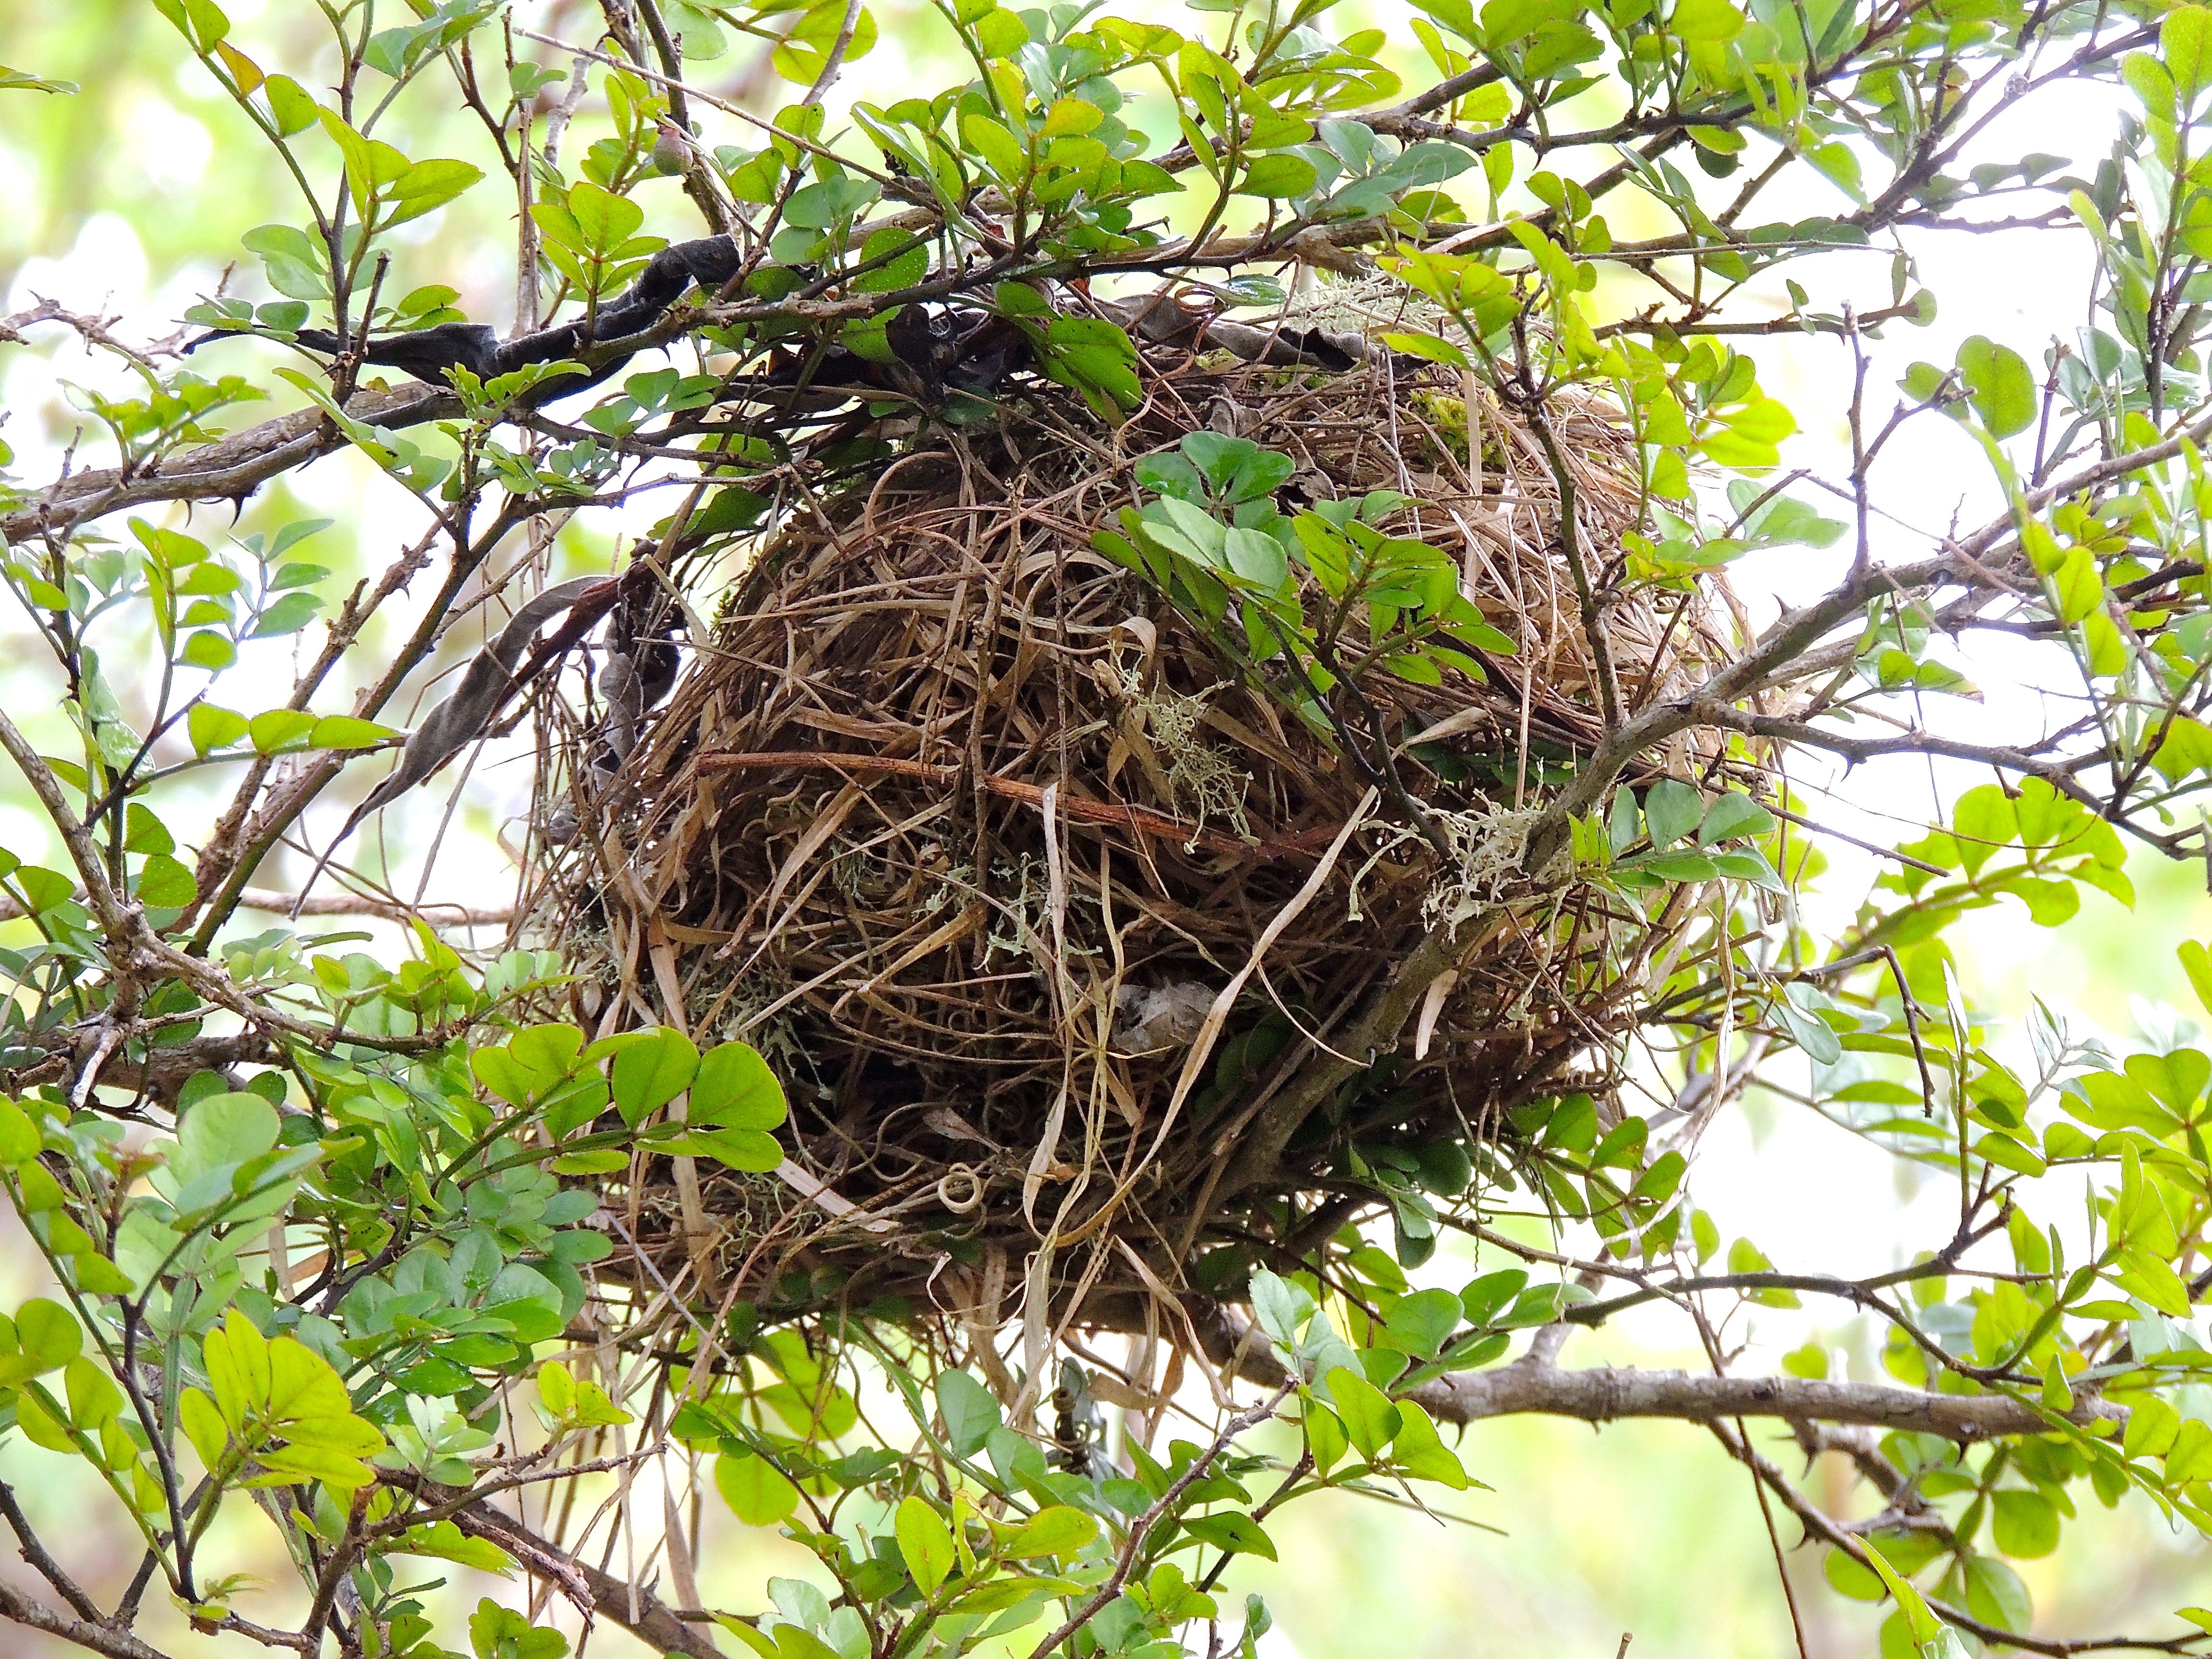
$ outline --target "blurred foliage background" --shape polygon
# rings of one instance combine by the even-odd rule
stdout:
[[[1273,1659],[1578,1659],[1613,1654],[1626,1632],[1634,1659],[1763,1659],[1789,1648],[1789,1625],[1766,1534],[1746,1473],[1697,1430],[1649,1422],[1591,1431],[1562,1422],[1509,1419],[1470,1431],[1464,1461],[1489,1487],[1455,1502],[1462,1524],[1350,1500],[1291,1509],[1277,1528],[1286,1566],[1244,1565],[1248,1588],[1264,1589],[1279,1621],[1261,1649]],[[249,137],[145,0],[0,6],[0,63],[77,85],[72,95],[0,93],[0,313],[52,298],[159,333],[226,280],[249,228],[296,214],[273,151]],[[2002,1026],[2038,997],[2117,1040],[2166,1035],[2199,1009],[2173,962],[2176,944],[2212,932],[2202,871],[2137,860],[2136,908],[2097,898],[2061,928],[2039,929],[2010,902],[1972,918],[1955,939],[1970,991]],[[1854,1273],[1882,1270],[1918,1196],[1891,1160],[1784,1101],[1757,1097],[1715,1126],[1698,1174],[1700,1198],[1729,1236],[1754,1233],[1771,1255]],[[2114,1511],[2087,1510],[2077,1541],[2057,1557],[2022,1564],[2047,1634],[2104,1630],[2154,1609],[2212,1601],[2212,1552],[2132,1498]],[[335,519],[315,550],[343,584],[418,530],[351,452],[325,460],[244,505],[239,531],[310,515]],[[392,291],[438,281],[459,289],[469,315],[499,322],[513,313],[512,238],[495,191],[415,225]],[[48,330],[0,360],[3,435],[33,477],[61,465],[82,421],[69,392],[91,362],[75,340]],[[2002,268],[1956,246],[1925,250],[1945,264],[1946,333],[1972,332],[1999,312],[2020,346],[2068,325],[2068,270],[2034,267],[2008,240]],[[883,40],[849,70],[832,101],[890,97],[953,74],[951,34],[926,5],[879,5]],[[479,766],[441,854],[435,897],[455,897],[505,866],[496,833],[528,787],[525,769]],[[1785,459],[1819,462],[1844,441],[1819,421],[1847,371],[1835,346],[1783,337],[1759,346],[1763,378],[1782,391],[1808,428]],[[767,1577],[805,1568],[800,1551],[720,1514],[699,1576],[710,1601],[757,1604]],[[89,1559],[78,1471],[15,1438],[4,1453],[35,1522]],[[1874,1652],[1879,1611],[1831,1592],[1809,1551],[1789,1565],[1819,1659]],[[1844,1352],[1852,1377],[1880,1376],[1875,1334],[1861,1321],[1819,1325],[1812,1315],[1763,1310],[1748,1339],[1771,1357],[1813,1339]],[[327,35],[256,0],[229,0],[229,15],[305,82]],[[1954,781],[1923,772],[1908,802],[1892,769],[1836,782],[1841,822],[1854,806],[1920,817]],[[1698,1356],[1639,1345],[1632,1317],[1571,1345],[1565,1363],[1696,1366]],[[0,693],[35,738],[64,731],[58,709],[31,708],[7,665],[27,658],[28,631],[0,617]],[[408,864],[444,809],[442,789],[388,816],[386,854],[404,892]],[[766,110],[781,95],[742,48],[695,75],[718,94]],[[27,860],[53,853],[12,771],[0,781],[0,840]],[[604,570],[624,526],[602,514],[563,532],[565,565]],[[424,94],[406,119],[428,151],[473,118]],[[1395,7],[1347,0],[1340,27],[1383,26],[1413,68],[1414,47]],[[118,1512],[101,1508],[112,1580],[88,1587],[111,1595],[137,1557]],[[1873,870],[1838,864],[1823,881],[1826,899],[1847,911]],[[1753,564],[1740,585],[1784,593],[1820,573]],[[648,228],[690,234],[691,212],[670,179]],[[11,1247],[0,1261],[9,1299],[36,1292],[30,1253]],[[1927,465],[1929,501],[1892,504],[1899,513],[1948,511],[1941,456]],[[512,1587],[456,1569],[446,1596],[512,1595]],[[1830,1172],[1812,1193],[1765,1173],[1811,1165]],[[29,1656],[73,1650],[16,1630],[10,1650]],[[194,1653],[263,1652],[228,1637],[198,1639]],[[1880,348],[1901,364],[1930,347],[1925,336]],[[222,367],[246,369],[262,344],[237,341]],[[1784,1462],[1795,1457],[1778,1427],[1753,1431]],[[578,6],[537,8],[556,35]],[[624,1650],[630,1639],[608,1630],[586,1650]],[[284,1576],[271,1534],[268,1577]]]

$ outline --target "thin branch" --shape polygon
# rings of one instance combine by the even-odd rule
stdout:
[[[45,1578],[78,1615],[104,1627],[109,1621],[89,1595],[46,1550],[15,1499],[13,1487],[0,1480],[0,1511],[16,1536],[22,1559]]]
[[[527,1571],[554,1579],[573,1600],[632,1633],[658,1652],[683,1654],[688,1659],[723,1659],[720,1649],[708,1634],[692,1628],[648,1589],[612,1576],[550,1543],[514,1519],[482,1503],[470,1502],[451,1511],[451,1518],[465,1534],[489,1541],[517,1559]],[[422,1481],[418,1490],[436,1501],[443,1490]]]
[[[1121,1593],[1151,1534],[1178,1508],[1185,1493],[1209,1473],[1224,1451],[1247,1431],[1272,1418],[1297,1382],[1287,1379],[1267,1400],[1228,1419],[1208,1448],[1194,1459],[1189,1466],[1132,1525],[1114,1570],[1089,1600],[1070,1614],[1065,1622],[1031,1651],[1030,1659],[1042,1659],[1084,1627]]]
[[[2212,1632],[2197,1632],[2168,1639],[2118,1637],[2084,1638],[2040,1638],[1989,1624],[1967,1612],[1927,1597],[1929,1609],[1946,1622],[1991,1644],[2063,1658],[2087,1652],[2130,1650],[2182,1655],[2203,1652],[2200,1644],[2212,1639]],[[1726,1423],[1710,1425],[1726,1448],[1748,1468],[1805,1525],[1807,1531],[1865,1565],[1868,1547],[1801,1495],[1778,1468],[1741,1439]]]

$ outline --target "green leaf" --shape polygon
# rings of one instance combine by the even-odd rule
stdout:
[[[191,869],[171,855],[158,854],[147,856],[137,885],[137,896],[143,903],[155,908],[180,908],[191,903],[198,890]]]
[[[482,169],[458,160],[432,159],[414,163],[391,182],[387,193],[398,210],[381,222],[386,227],[400,224],[424,215],[453,201],[484,176]]]
[[[2130,1460],[2164,1455],[2177,1441],[2181,1420],[2173,1406],[2154,1396],[2145,1396],[2133,1403],[2122,1444],[2124,1455]]]
[[[1382,334],[1382,342],[1394,350],[1461,368],[1468,368],[1470,365],[1464,351],[1452,342],[1431,333],[1391,331]]]
[[[67,95],[74,94],[78,89],[77,83],[67,81],[37,76],[0,64],[0,90],[28,90]]]
[[[284,592],[263,612],[246,637],[252,639],[283,637],[297,632],[307,626],[324,605],[320,597],[301,590]]]
[[[1762,854],[1755,849],[1713,854],[1711,860],[1715,873],[1720,876],[1748,882],[1770,890],[1781,891],[1784,884]]]
[[[699,1149],[731,1168],[757,1173],[771,1173],[784,1163],[784,1149],[772,1136],[758,1131],[710,1129],[688,1136],[676,1146]]]
[[[1527,1285],[1528,1276],[1525,1269],[1508,1267],[1478,1278],[1462,1289],[1460,1297],[1468,1322],[1478,1328],[1490,1326],[1500,1311],[1512,1304]]]
[[[304,711],[285,708],[270,710],[252,717],[247,726],[253,747],[259,754],[267,755],[307,748],[318,718]]]
[[[611,1148],[599,1151],[586,1151],[565,1154],[554,1159],[549,1166],[556,1174],[580,1176],[609,1173],[626,1167],[630,1161],[630,1154]]]
[[[1969,1557],[1965,1565],[1967,1609],[1985,1621],[2008,1630],[2024,1631],[2031,1621],[2033,1607],[2028,1591],[2018,1575],[2006,1564],[1993,1557],[1979,1553]]]
[[[933,1595],[951,1574],[955,1558],[952,1536],[944,1519],[921,1497],[909,1494],[898,1506],[895,1523],[895,1533],[900,1553],[914,1581],[926,1596]]]
[[[785,219],[787,223],[805,228],[826,231],[846,223],[876,198],[879,191],[872,181],[847,177],[823,181],[795,191],[786,204]]]
[[[1805,152],[1805,159],[1856,202],[1864,202],[1860,161],[1856,150],[1847,143],[1838,140],[1815,147]]]
[[[2184,1321],[2191,1318],[2191,1303],[2186,1285],[2168,1263],[2144,1249],[2130,1249],[2124,1257],[2127,1269],[2114,1275],[2114,1283],[2162,1313]]]
[[[612,1100],[625,1122],[635,1128],[647,1115],[690,1086],[701,1065],[698,1051],[685,1036],[665,1027],[639,1033],[625,1040],[614,1059],[611,1077]]]
[[[2212,20],[2202,6],[2182,5],[2168,12],[2160,27],[2160,56],[2170,72],[2176,92],[2184,106],[2191,105],[2212,82]]]
[[[25,865],[14,872],[18,889],[34,914],[45,915],[73,900],[75,884],[69,877],[41,866]],[[49,758],[49,763],[59,773],[61,766]],[[82,775],[75,786],[82,789]]]
[[[1687,43],[1719,45],[1732,40],[1745,28],[1745,18],[1723,0],[1678,0],[1668,24],[1670,32]]]
[[[1277,1548],[1263,1529],[1248,1515],[1230,1511],[1186,1519],[1182,1524],[1185,1534],[1229,1553],[1251,1554],[1273,1562],[1279,1559]]]
[[[229,709],[203,702],[193,705],[187,716],[187,732],[196,753],[201,756],[232,745],[248,734],[251,726],[246,716]]]
[[[1046,368],[1050,379],[1083,392],[1103,416],[1134,407],[1141,399],[1142,391],[1136,372],[1137,356],[1131,340],[1118,325],[1101,318],[1054,317],[1047,328]]]
[[[503,1577],[511,1577],[515,1564],[511,1557],[488,1540],[463,1534],[454,1521],[443,1520],[429,1524],[414,1526],[403,1534],[392,1547],[397,1553],[447,1560]]]
[[[1323,1380],[1352,1443],[1369,1462],[1376,1461],[1398,1430],[1401,1419],[1397,1408],[1378,1389],[1345,1366],[1334,1368]]]
[[[1643,812],[1654,849],[1668,847],[1698,828],[1706,811],[1704,798],[1693,786],[1668,777],[1653,785],[1644,798]]]
[[[2002,1490],[1992,1494],[1994,1540],[1998,1549],[2007,1555],[2020,1559],[2033,1559],[2049,1554],[2058,1546],[2062,1522],[2055,1504],[2040,1492],[2026,1490]]]
[[[1830,1352],[1817,1341],[1808,1342],[1783,1356],[1780,1363],[1785,1374],[1811,1380],[1823,1380],[1828,1376],[1830,1366]]]
[[[963,1370],[944,1370],[936,1378],[935,1389],[939,1410],[949,1443],[956,1454],[967,1458],[982,1449],[992,1431],[1001,1425],[1000,1409],[995,1397],[975,1376]]]
[[[1433,1421],[1420,1406],[1409,1400],[1396,1402],[1401,1421],[1390,1449],[1391,1463],[1413,1478],[1432,1481],[1455,1491],[1464,1491],[1472,1484],[1456,1455],[1443,1444]]]
[[[371,721],[346,716],[326,716],[314,721],[307,738],[308,747],[319,750],[348,750],[370,748],[403,735],[396,729]]]
[[[736,1516],[746,1525],[763,1527],[776,1524],[790,1516],[798,1507],[800,1495],[796,1486],[767,1459],[751,1452],[738,1454],[724,1452],[716,1460],[713,1476],[718,1491]]]
[[[908,231],[888,228],[872,233],[860,251],[861,264],[872,264],[878,259],[887,262],[855,277],[850,286],[859,293],[891,292],[913,286],[927,275],[929,260],[928,243]]]
[[[1282,544],[1271,535],[1255,530],[1231,527],[1226,532],[1225,553],[1231,571],[1265,593],[1279,592],[1288,576],[1288,558]]]
[[[1881,1601],[1887,1594],[1882,1579],[1840,1548],[1831,1548],[1823,1563],[1824,1574],[1832,1588],[1848,1598],[1870,1602]]]
[[[698,1060],[686,1115],[690,1123],[732,1129],[771,1131],[785,1121],[788,1106],[782,1087],[759,1052],[740,1041],[718,1044]]]
[[[1434,1358],[1460,1324],[1464,1310],[1460,1297],[1443,1290],[1429,1289],[1401,1298],[1390,1310],[1385,1322],[1389,1332],[1405,1344],[1408,1352],[1424,1358]]]
[[[1710,846],[1718,842],[1748,837],[1763,837],[1774,832],[1775,821],[1771,812],[1744,793],[1730,791],[1717,796],[1707,809],[1696,833],[1699,846]]]
[[[129,802],[126,812],[125,850],[131,852],[151,854],[172,854],[175,851],[176,842],[165,825],[142,802]]]
[[[270,107],[280,136],[289,137],[316,124],[318,109],[314,100],[292,77],[280,74],[267,77],[260,89]]]
[[[82,1346],[82,1333],[74,1316],[63,1304],[47,1298],[33,1298],[23,1304],[15,1316],[15,1337],[22,1355],[36,1363],[39,1370],[58,1369],[77,1357]]]
[[[581,236],[583,251],[605,257],[630,238],[643,225],[643,210],[629,198],[616,194],[586,179],[569,188],[566,206]]]
[[[1275,198],[1301,198],[1314,191],[1318,177],[1312,162],[1301,156],[1277,152],[1255,157],[1234,190],[1236,194]]]
[[[1003,184],[1016,185],[1027,175],[1028,164],[1024,150],[1003,125],[987,115],[971,110],[963,113],[958,128],[964,147],[980,157]]]
[[[319,1444],[381,1447],[381,1437],[371,1425],[353,1415],[350,1399],[342,1379],[327,1360],[292,1337],[280,1336],[268,1342],[269,1379],[266,1410],[270,1422],[285,1425],[288,1438],[313,1438]]]
[[[555,1361],[548,1361],[538,1368],[537,1380],[540,1398],[545,1407],[556,1417],[565,1417],[573,1408],[575,1395],[573,1376],[565,1365]]]
[[[1045,1556],[1066,1556],[1075,1554],[1092,1542],[1099,1534],[1097,1521],[1083,1511],[1065,1504],[1044,1509],[1019,1527],[1004,1544],[1004,1553],[1013,1559],[1021,1559]]]
[[[1835,1031],[1822,1020],[1799,1006],[1799,999],[1812,994],[1807,987],[1791,984],[1773,999],[1771,1008],[1798,1047],[1813,1059],[1824,1065],[1832,1065],[1842,1057],[1842,1047]]]
[[[1095,104],[1080,98],[1070,96],[1058,99],[1049,108],[1040,135],[1048,140],[1062,137],[1086,133],[1097,127],[1104,119],[1104,112]]]
[[[1866,1561],[1899,1604],[1914,1642],[1923,1644],[1936,1641],[1944,1627],[1917,1590],[1890,1565],[1880,1547],[1871,1540],[1863,1540]]]
[[[238,659],[234,642],[225,634],[210,629],[192,633],[187,639],[177,659],[182,665],[218,674],[234,665]]]
[[[2129,53],[2121,63],[2122,76],[2151,115],[2170,124],[2175,117],[2177,97],[2172,74],[2161,62],[2146,52]]]
[[[2194,941],[2187,941],[2178,947],[2177,955],[2200,1005],[2212,1013],[2212,951],[2208,951],[2205,945]]]
[[[195,1387],[183,1389],[177,1402],[179,1425],[206,1469],[212,1470],[221,1459],[229,1433],[220,1413],[206,1394]]]
[[[1633,1200],[1662,1206],[1672,1199],[1686,1171],[1686,1158],[1680,1151],[1671,1149],[1656,1158],[1634,1183],[1630,1194]]]
[[[2038,412],[2038,392],[2033,372],[2017,352],[1976,334],[1960,346],[1956,362],[1972,406],[1993,436],[2001,439],[2014,435],[2034,423]]]
[[[0,1164],[11,1167],[37,1157],[42,1147],[42,1139],[38,1127],[21,1108],[12,1101],[0,1098]]]
[[[1498,1331],[1508,1331],[1556,1323],[1577,1288],[1559,1282],[1531,1286],[1518,1296],[1510,1307],[1488,1322]]]
[[[1030,43],[1030,33],[1018,15],[1003,8],[994,8],[981,15],[972,26],[978,46],[987,58],[1011,58]]]

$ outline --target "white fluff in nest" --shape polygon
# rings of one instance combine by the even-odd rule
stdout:
[[[1112,1051],[1125,1055],[1143,1055],[1188,1045],[1197,1035],[1218,992],[1199,982],[1184,981],[1158,987],[1120,986],[1115,995],[1115,1023],[1108,1042]]]

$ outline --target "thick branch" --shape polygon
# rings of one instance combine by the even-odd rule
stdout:
[[[112,1659],[168,1659],[167,1656],[127,1632],[64,1615],[5,1583],[0,1582],[0,1617],[44,1632]]]
[[[1496,1369],[1446,1375],[1415,1389],[1409,1396],[1438,1419],[1462,1425],[1509,1415],[1562,1415],[1595,1425],[1628,1417],[1667,1419],[1709,1425],[1742,1417],[1778,1418],[1802,1428],[1823,1422],[1932,1434],[1961,1443],[2049,1431],[2058,1417],[1996,1395],[1959,1397],[1889,1385],[1781,1377],[1731,1376],[1613,1368],[1570,1370],[1525,1358]],[[1222,1371],[1267,1386],[1279,1385],[1286,1374],[1274,1347],[1221,1302],[1193,1294],[1182,1299],[1203,1352]],[[2124,1425],[2127,1411],[2082,1394],[2064,1419],[2081,1425],[2099,1419]],[[1108,1325],[1117,1323],[1109,1304],[1101,1304]]]
[[[315,408],[272,419],[160,463],[136,469],[101,469],[74,474],[51,485],[22,507],[0,517],[0,538],[21,542],[49,533],[65,534],[90,518],[151,501],[242,499],[273,478],[343,447],[348,440]],[[404,427],[461,412],[459,397],[427,386],[358,392],[346,406],[353,417],[387,428]]]
[[[1867,1425],[1889,1430],[1931,1434],[1961,1443],[2049,1431],[2052,1416],[2001,1395],[1956,1396],[1881,1384],[1783,1377],[1717,1376],[1669,1371],[1530,1366],[1524,1361],[1492,1370],[1441,1377],[1416,1389],[1411,1396],[1438,1419],[1461,1424],[1516,1413],[1565,1416],[1595,1424],[1626,1418],[1661,1418],[1709,1425],[1742,1417],[1777,1418],[1793,1423],[1824,1422]],[[2125,1412],[2100,1401],[2083,1400],[2068,1420],[2125,1422]]]

